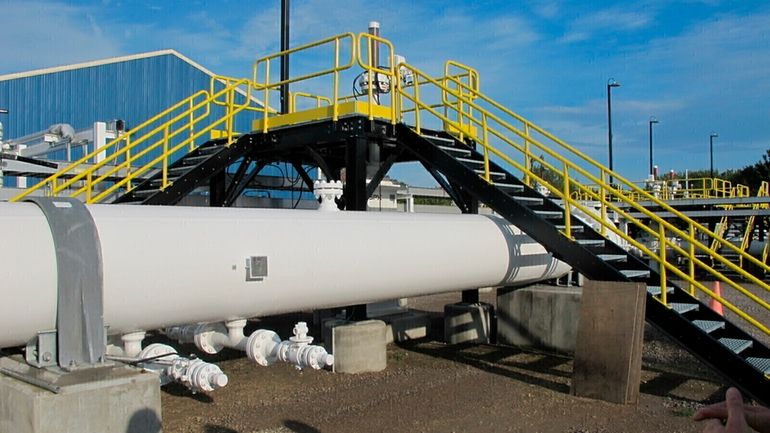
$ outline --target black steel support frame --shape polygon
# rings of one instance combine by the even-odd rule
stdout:
[[[343,207],[348,210],[366,210],[367,201],[394,162],[416,160],[422,163],[464,212],[472,212],[480,200],[545,247],[558,258],[570,264],[574,269],[592,279],[608,281],[630,281],[621,271],[621,267],[600,259],[597,254],[626,254],[622,270],[647,270],[647,265],[610,241],[598,252],[565,237],[554,223],[539,215],[530,207],[512,198],[510,194],[484,180],[462,163],[405,125],[390,125],[357,116],[336,122],[326,121],[275,130],[265,134],[254,133],[242,136],[228,148],[222,150],[200,164],[165,190],[145,202],[172,205],[197,185],[209,180],[239,159],[244,159],[237,171],[242,178],[233,180],[229,188],[224,191],[224,205],[230,205],[267,161],[290,161],[296,169],[304,164],[317,165],[332,179],[339,176],[344,168],[346,179]],[[749,366],[743,359],[718,342],[715,336],[701,331],[686,318],[664,306],[648,294],[647,303],[647,319],[718,371],[725,374],[749,395],[766,404],[770,403],[770,391],[762,374]],[[372,140],[381,143],[385,140],[396,141],[395,151],[383,154],[384,158],[372,182],[366,183],[366,166],[368,145]],[[544,199],[541,211],[562,211],[560,206],[531,189],[492,162],[491,171],[506,173],[505,183],[520,185],[529,197]],[[719,320],[711,310],[702,304],[693,318],[708,320]],[[350,318],[359,319],[365,317],[365,305],[349,307]],[[586,232],[574,236],[589,240],[605,238],[586,226]],[[748,352],[761,357],[770,357],[768,349],[760,344]],[[726,321],[726,333],[733,337],[747,335]],[[675,302],[680,298],[687,298],[688,302],[698,302],[679,289],[668,300]],[[650,274],[645,280],[653,286],[660,275],[651,269]],[[259,161],[256,168],[246,175],[247,160]],[[304,169],[298,171],[307,185],[310,179]],[[455,140],[455,145],[473,151],[471,146]],[[571,223],[575,226],[583,224],[573,217]],[[464,300],[474,300],[471,294],[463,295]]]
[[[425,164],[463,186],[464,190],[489,206],[504,218],[524,231],[531,237],[546,247],[555,256],[568,263],[588,278],[606,281],[632,281],[616,268],[599,258],[597,253],[569,240],[559,232],[556,227],[536,214],[528,207],[518,202],[495,186],[489,184],[453,157],[421,137],[407,126],[396,129],[405,147]],[[747,364],[743,358],[717,341],[720,335],[754,341],[754,347],[745,352],[751,356],[770,357],[770,350],[748,334],[730,323],[694,298],[677,288],[669,297],[670,303],[682,300],[698,304],[697,312],[691,313],[692,319],[725,321],[725,329],[713,335],[705,333],[686,318],[657,301],[651,293],[647,294],[647,320],[737,386],[748,395],[765,404],[770,403],[770,389],[763,374]],[[660,275],[638,259],[613,243],[607,242],[607,247],[602,253],[621,254],[628,256],[623,269],[646,269],[651,272],[646,281],[650,286],[660,279]],[[511,175],[504,182],[517,182],[525,188],[530,197],[537,194],[551,210],[560,209],[558,205],[527,187]],[[597,239],[601,236],[587,226],[582,236],[588,239]],[[490,161],[491,171],[504,172],[502,168]],[[581,223],[573,218],[574,226]]]

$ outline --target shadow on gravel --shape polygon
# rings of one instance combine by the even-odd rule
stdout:
[[[215,401],[210,395],[203,393],[192,393],[189,389],[182,385],[177,383],[171,383],[160,388],[164,392],[177,397],[189,398],[205,404],[211,404]]]
[[[403,342],[396,344],[402,349],[434,357],[465,364],[478,369],[529,384],[549,389],[556,392],[568,394],[570,390],[568,384],[553,381],[519,371],[514,371],[510,367],[535,373],[561,377],[569,377],[569,374],[554,368],[569,362],[568,358],[545,356],[533,362],[508,362],[502,366],[499,362],[505,359],[525,352],[519,349],[509,347],[484,345],[485,352],[481,353],[474,351],[480,345],[470,344],[463,344],[451,346],[433,344],[426,340]]]
[[[209,433],[240,433],[239,432],[233,429],[221,426],[208,424],[205,427],[204,433]]]
[[[284,427],[295,433],[320,433],[320,430],[299,421],[293,420],[285,420],[283,423]]]

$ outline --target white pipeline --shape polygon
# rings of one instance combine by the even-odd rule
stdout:
[[[149,206],[95,205],[87,206],[98,233],[103,275],[103,315],[110,334],[121,334],[193,323],[217,322],[304,310],[323,308],[491,286],[522,285],[563,275],[570,269],[517,228],[496,216],[383,213]],[[33,203],[0,203],[0,223],[5,229],[0,254],[0,348],[25,344],[40,331],[56,329],[57,265],[52,234],[43,212]],[[228,341],[244,339],[228,332]]]

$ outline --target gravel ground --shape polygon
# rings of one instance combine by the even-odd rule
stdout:
[[[213,393],[193,395],[183,388],[171,385],[162,394],[164,433],[213,433],[420,432],[564,432],[568,433],[641,432],[696,432],[702,429],[690,419],[697,407],[721,399],[725,389],[718,377],[660,333],[648,326],[645,335],[640,402],[634,405],[619,405],[572,396],[569,392],[572,369],[572,358],[490,345],[447,346],[433,338],[388,346],[388,368],[381,372],[356,375],[334,374],[328,371],[298,371],[286,364],[262,368],[248,361],[240,352],[225,351],[214,359],[230,377],[230,385]],[[437,315],[445,304],[459,301],[459,294],[410,299],[410,307]],[[286,336],[295,320],[311,317],[299,314],[262,319],[258,326],[272,328]],[[482,300],[494,303],[494,294],[486,293]]]

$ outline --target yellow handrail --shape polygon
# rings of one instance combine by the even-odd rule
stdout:
[[[725,300],[694,279],[694,270],[687,273],[681,271],[667,256],[664,250],[669,249],[689,259],[691,264],[724,282],[762,307],[770,311],[770,305],[735,281],[721,274],[696,256],[696,252],[711,256],[716,261],[766,290],[770,290],[770,286],[719,255],[709,251],[709,247],[700,242],[694,233],[702,233],[711,238],[723,239],[654,196],[597,163],[559,139],[480,93],[474,92],[477,98],[502,114],[497,115],[469,98],[462,90],[463,83],[453,78],[434,79],[416,68],[405,65],[420,83],[427,83],[439,89],[441,93],[457,99],[458,104],[445,104],[444,111],[468,110],[461,116],[481,129],[479,133],[474,134],[472,128],[464,132],[484,147],[484,165],[488,164],[488,155],[492,154],[524,173],[527,177],[546,186],[554,195],[563,199],[565,211],[572,206],[583,211],[601,225],[603,232],[609,231],[619,236],[660,264],[663,278],[669,272],[685,280],[691,289],[696,288],[709,296],[717,297],[720,302]],[[606,209],[615,212],[657,239],[660,250],[656,253],[607,222],[605,218],[598,218],[570,193],[573,187],[601,203],[601,215],[606,215]],[[419,129],[421,112],[426,112],[444,122],[450,122],[449,116],[439,111],[434,104],[421,99],[418,94],[419,85],[410,92],[401,88],[400,97],[414,105],[417,126]],[[629,193],[649,201],[673,214],[690,228],[684,231],[628,198]],[[531,162],[536,162],[547,170],[560,174],[561,188],[551,184],[531,170]],[[733,304],[725,301],[724,305],[752,325],[770,335],[770,329]],[[525,166],[491,145],[489,136],[508,145],[525,158]],[[657,229],[652,229],[618,206],[619,201],[644,215],[657,225]],[[720,196],[735,195],[728,183],[715,183],[714,188]],[[725,242],[728,248],[756,264],[767,267],[735,246]],[[504,121],[501,115],[509,116],[523,124],[526,133]],[[612,176],[625,189],[621,190],[605,183],[606,176]],[[671,241],[667,236],[677,236],[689,243],[686,249]],[[599,186],[599,191],[586,187],[575,177],[585,179]],[[528,132],[533,131],[551,142],[547,146]],[[666,304],[665,280],[660,282],[663,289],[658,299]],[[563,151],[576,156],[581,163],[577,164],[563,156]],[[593,167],[598,170],[598,174],[589,173],[583,166]],[[460,91],[447,87],[444,82],[453,82]],[[509,134],[523,140],[523,144],[513,141]],[[561,169],[550,163],[545,156],[557,162]],[[545,155],[539,157],[530,147]],[[502,131],[489,124],[495,123]]]
[[[310,93],[297,91],[299,92],[290,92],[290,99],[289,112],[292,113],[297,111],[296,109],[297,99],[302,98],[309,99],[315,102],[317,108],[322,106],[325,102],[326,105],[332,105],[331,98],[319,95],[315,95]]]
[[[130,139],[138,132],[149,126],[183,106],[201,98],[208,94],[205,90],[201,90],[175,104],[140,124],[131,130],[123,134],[79,159],[53,174],[37,184],[23,191],[19,194],[8,201],[14,202],[22,200],[36,191],[46,186],[50,187],[50,195],[54,196],[74,183],[84,178],[87,173],[81,173],[77,174],[63,185],[58,183],[59,179],[72,172],[76,169],[84,166],[94,159],[101,153],[118,147],[121,142],[125,141],[128,144],[122,148],[118,149],[104,160],[96,164],[100,167],[124,153],[130,153],[130,149],[143,142],[146,138],[140,142]],[[156,132],[162,128],[162,124],[153,131]]]
[[[347,32],[311,43],[299,46],[274,54],[257,59],[253,65],[252,81],[263,91],[263,104],[269,107],[270,92],[279,90],[284,85],[300,82],[327,75],[332,75],[333,94],[332,98],[333,120],[337,121],[339,105],[339,81],[340,73],[352,67],[356,62],[358,57],[356,53],[357,37],[352,33]],[[274,82],[271,82],[271,62],[285,56],[289,59],[292,54],[323,46],[332,45],[334,49],[334,65],[329,68]],[[340,63],[341,47],[344,41],[349,41],[350,47],[349,59],[345,63]],[[262,132],[267,132],[269,128],[269,113],[264,111],[262,121]],[[262,75],[264,75],[264,81],[260,81]]]
[[[133,129],[64,168],[33,187],[12,198],[11,201],[19,201],[41,188],[48,186],[50,195],[56,196],[69,189],[71,198],[85,193],[86,203],[97,203],[123,187],[130,191],[135,179],[160,164],[162,178],[160,188],[169,187],[168,167],[172,156],[186,146],[192,150],[195,146],[195,140],[222,124],[226,127],[227,146],[234,141],[234,117],[243,110],[268,111],[263,108],[252,106],[251,89],[256,86],[247,79],[238,80],[225,77],[214,77],[211,81],[211,92],[203,90],[195,93],[149,119]],[[225,114],[197,131],[196,126],[210,117],[212,104],[225,106]],[[140,166],[139,161],[158,148],[162,149],[160,155]],[[95,194],[95,188],[114,177],[121,177],[102,191]],[[187,136],[177,144],[171,146],[171,140],[186,132]],[[94,164],[87,164],[101,153],[108,155]],[[244,102],[236,104],[236,93],[243,96]],[[214,91],[216,83],[223,85],[222,89]],[[61,182],[60,178],[69,174],[70,178]],[[74,187],[77,182],[84,182],[80,187]],[[125,176],[119,176],[121,170],[125,170]],[[169,117],[164,123],[156,124]]]

